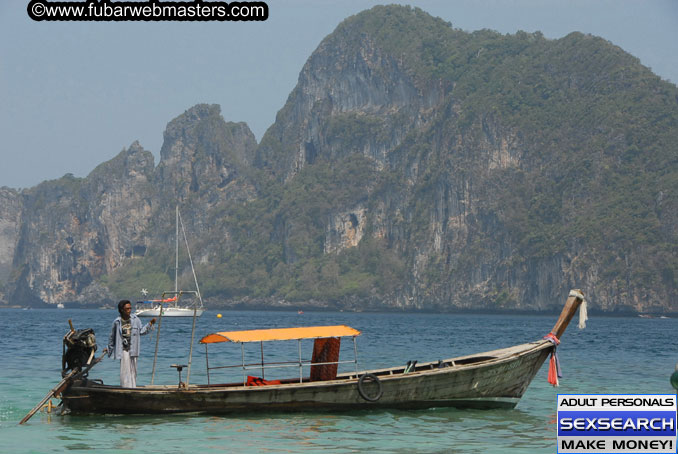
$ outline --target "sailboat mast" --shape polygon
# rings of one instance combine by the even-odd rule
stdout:
[[[178,276],[179,246],[179,211],[178,204],[175,208],[175,297],[177,296],[178,288]]]

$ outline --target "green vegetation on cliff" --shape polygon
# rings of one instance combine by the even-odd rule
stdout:
[[[65,177],[30,195],[34,207],[48,210],[58,206],[60,193],[73,199],[80,222],[95,222],[87,192],[99,187],[102,201],[114,179],[138,178],[136,191],[149,191],[144,201],[133,202],[149,220],[145,223],[128,222],[114,238],[130,247],[149,247],[143,258],[131,257],[102,280],[115,294],[135,293],[152,281],[166,285],[172,278],[170,251],[172,205],[178,202],[187,223],[203,293],[209,300],[318,301],[344,304],[367,301],[400,308],[492,307],[545,309],[572,287],[582,287],[601,310],[657,308],[678,311],[678,89],[643,67],[637,59],[603,39],[575,32],[553,41],[536,32],[504,35],[488,30],[467,33],[420,10],[397,6],[380,6],[347,19],[322,42],[300,74],[300,81],[258,146],[245,124],[224,122],[217,106],[198,105],[168,124],[160,165],[153,170],[151,155],[138,147],[99,167],[86,181]],[[120,247],[100,255],[78,250],[72,256],[116,256],[127,251]],[[104,250],[110,237],[92,235],[91,243]],[[129,197],[129,191],[120,196],[121,206]],[[61,268],[70,260],[59,254]],[[46,228],[36,220],[35,231]]]
[[[434,304],[446,305],[457,282],[491,279],[492,284],[485,294],[475,296],[500,307],[517,303],[509,275],[558,256],[579,255],[582,269],[599,269],[607,285],[627,285],[625,292],[654,290],[675,300],[678,281],[678,256],[675,225],[678,190],[678,90],[643,67],[637,59],[602,39],[576,32],[558,40],[546,40],[539,32],[504,35],[488,30],[466,33],[417,9],[381,6],[347,19],[324,41],[326,52],[360,53],[369,41],[408,75],[421,93],[442,87],[442,94],[427,123],[411,129],[412,118],[402,112],[377,113],[353,108],[332,113],[327,100],[320,100],[315,114],[322,142],[296,143],[290,132],[272,127],[259,146],[268,151],[258,166],[292,166],[300,146],[306,149],[305,165],[287,181],[256,169],[246,170],[258,188],[258,198],[221,209],[211,215],[228,233],[228,241],[205,237],[200,242],[216,249],[209,264],[199,266],[205,296],[216,298],[271,298],[297,301],[394,296],[418,292]],[[367,208],[364,237],[357,246],[326,252],[329,218],[358,206]],[[378,163],[364,152],[373,144],[387,143],[396,130],[410,131],[384,162]],[[201,148],[227,148],[215,119],[198,126]],[[278,116],[278,122],[305,122],[308,118],[293,119],[301,107],[293,103],[305,87],[298,86]],[[466,224],[460,232],[447,224],[460,215]],[[385,220],[374,217],[377,206],[386,207]],[[140,267],[134,265],[127,280],[134,282]],[[438,222],[441,246],[432,247]],[[377,75],[388,65],[371,65]],[[459,207],[459,214],[449,213],[450,205]],[[150,266],[146,278],[151,278],[157,267]]]

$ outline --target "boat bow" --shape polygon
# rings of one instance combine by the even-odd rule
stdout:
[[[562,311],[559,317],[551,331],[550,334],[554,335],[559,341],[578,309],[582,306],[582,309],[580,313],[580,326],[584,327],[583,323],[585,322],[586,316],[583,304],[585,304],[584,296],[580,290],[576,289],[570,291],[568,298]]]

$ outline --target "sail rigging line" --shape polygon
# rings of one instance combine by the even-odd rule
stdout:
[[[180,223],[181,227],[192,272],[199,302],[201,308],[203,307],[203,303],[192,259],[185,230],[185,227],[177,206],[177,215],[178,219],[177,228]],[[197,312],[197,307],[194,305],[193,324],[192,322],[191,338],[188,365],[186,384],[188,386],[190,379],[193,347],[194,341],[195,327]]]
[[[178,273],[179,251],[179,221],[180,217],[178,204],[175,208],[175,296],[178,291]],[[184,236],[185,238],[185,231]]]
[[[196,273],[194,267],[190,250],[188,243],[184,225],[182,218],[179,211],[177,206],[178,225],[180,224],[184,239],[193,277],[196,288],[196,292],[201,308],[203,307],[203,302],[197,279]]]

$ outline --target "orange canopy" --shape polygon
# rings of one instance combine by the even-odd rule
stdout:
[[[273,329],[221,332],[213,333],[201,338],[200,343],[239,342],[248,342],[271,341],[291,340],[317,338],[340,337],[345,336],[359,336],[361,332],[345,325],[337,325],[335,326],[325,326]]]

